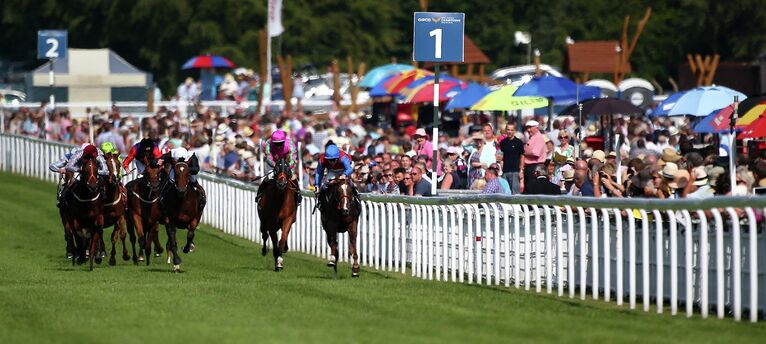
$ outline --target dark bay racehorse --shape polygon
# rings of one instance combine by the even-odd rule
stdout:
[[[127,206],[127,195],[118,175],[120,163],[117,155],[109,153],[103,154],[109,171],[109,175],[105,181],[105,199],[103,200],[104,214],[104,227],[107,228],[113,226],[113,231],[111,237],[112,248],[110,254],[109,265],[116,265],[115,252],[115,247],[119,236],[123,247],[122,258],[126,261],[130,259],[125,241],[127,232],[125,215]],[[131,230],[132,241],[135,241],[134,233]]]
[[[326,192],[323,194],[327,197],[321,210],[321,219],[322,225],[327,237],[327,242],[331,250],[331,255],[327,264],[334,269],[334,277],[337,277],[338,245],[338,233],[349,232],[349,254],[353,258],[352,269],[352,277],[358,277],[360,269],[356,247],[358,220],[361,213],[361,207],[358,201],[355,197],[354,192],[348,182],[341,180],[334,180],[329,182]]]
[[[128,213],[126,217],[128,229],[130,235],[133,254],[133,260],[135,265],[142,260],[146,259],[146,264],[149,265],[151,253],[151,245],[154,240],[155,245],[159,245],[158,241],[155,237],[162,213],[159,201],[161,196],[160,190],[161,186],[160,173],[160,166],[155,162],[147,163],[142,177],[128,183],[126,187],[128,196]],[[138,237],[139,241],[139,254],[136,254],[135,245],[135,238],[133,230]]]
[[[82,158],[79,176],[79,180],[75,181],[70,190],[65,194],[66,210],[66,224],[67,230],[70,234],[70,238],[75,244],[76,253],[72,258],[72,263],[84,263],[86,258],[86,248],[90,253],[90,271],[93,267],[94,259],[100,264],[101,260],[99,243],[103,234],[103,206],[100,191],[101,186],[97,174],[97,162],[91,158]]]
[[[64,234],[66,245],[67,258],[72,259],[76,254],[76,246],[72,230],[69,228],[68,215],[69,210],[65,198],[66,190],[70,187],[73,180],[73,173],[68,171],[62,175],[60,182],[63,186],[57,200],[58,202],[59,213],[64,229]]]
[[[174,177],[174,181],[170,181],[170,187],[167,187],[162,197],[162,203],[164,210],[162,221],[165,226],[168,238],[166,248],[169,255],[169,261],[172,257],[173,266],[173,270],[179,272],[182,260],[178,254],[177,248],[176,233],[176,229],[188,229],[186,244],[183,249],[183,253],[188,253],[194,250],[194,244],[193,242],[195,231],[200,222],[204,206],[199,204],[200,197],[198,193],[205,193],[200,184],[195,188],[190,185],[191,176],[188,162],[182,160],[172,164],[172,169]]]
[[[266,255],[268,251],[267,241],[271,236],[275,265],[275,271],[280,271],[283,267],[283,260],[282,253],[288,252],[287,239],[292,226],[296,219],[297,207],[295,192],[298,187],[297,182],[292,180],[292,172],[286,160],[282,158],[277,161],[273,172],[273,178],[265,182],[260,187],[262,196],[259,200],[258,207],[258,212],[261,223],[260,228],[263,240],[262,255]],[[281,237],[277,243],[277,232],[282,229]]]

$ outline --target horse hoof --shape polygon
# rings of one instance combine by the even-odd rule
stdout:
[[[328,267],[332,267],[336,265],[336,257],[334,255],[330,255],[327,265]]]
[[[359,272],[352,272],[352,277],[359,277]]]
[[[352,277],[359,277],[360,271],[360,267],[358,266],[352,266]]]
[[[161,253],[155,253],[155,257],[160,257],[161,255]]]
[[[130,260],[131,257],[129,255],[125,254],[122,257],[123,260],[126,261]]]
[[[66,258],[68,259],[72,259],[74,255],[71,253],[67,253]]]
[[[108,264],[111,266],[115,266],[116,265],[116,261],[115,257],[110,257],[109,262],[108,260]]]
[[[181,272],[181,270],[180,265],[173,265],[173,272],[176,273]]]
[[[171,264],[172,262],[172,260],[170,256],[168,256],[167,260],[167,264]]]
[[[102,263],[102,259],[103,258],[99,257],[94,259],[95,263],[100,265]]]
[[[266,256],[268,251],[267,245],[266,247],[265,244],[262,248],[262,256]]]
[[[278,257],[276,261],[276,267],[277,271],[282,270],[283,268],[283,261],[284,261],[282,257]]]
[[[143,256],[139,256],[137,260],[139,262],[143,262],[145,260]]]

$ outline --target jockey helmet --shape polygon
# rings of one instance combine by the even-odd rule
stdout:
[[[91,144],[87,142],[82,144],[81,144],[80,148],[83,149],[87,148],[86,147],[91,145]]]
[[[104,154],[117,154],[119,153],[116,149],[113,143],[107,141],[101,144],[101,149]]]
[[[139,148],[142,150],[150,149],[154,147],[154,142],[149,138],[143,138],[139,143]]]
[[[330,145],[326,148],[325,155],[325,159],[338,159],[340,156],[340,152],[339,148],[335,145]]]
[[[271,138],[271,142],[276,144],[277,143],[282,143],[284,142],[286,138],[286,133],[281,130],[277,130],[272,133]]]
[[[83,151],[83,157],[89,157],[94,158],[98,156],[98,152],[97,148],[93,145],[89,145],[85,147]]]
[[[184,148],[183,147],[179,147],[171,150],[171,157],[177,161],[182,158],[187,160],[188,155],[188,151]]]

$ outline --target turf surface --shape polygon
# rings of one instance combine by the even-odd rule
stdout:
[[[351,279],[349,265],[340,265],[340,280],[332,280],[330,270],[317,258],[292,252],[285,258],[285,271],[274,273],[272,259],[261,257],[258,245],[203,226],[196,236],[197,251],[183,257],[185,273],[173,274],[162,259],[154,259],[150,267],[124,262],[118,257],[117,267],[109,267],[104,263],[90,273],[85,266],[72,266],[64,257],[63,233],[54,203],[55,185],[0,172],[0,343],[91,342],[127,343],[266,342],[376,342],[393,343],[426,342],[711,342],[762,342],[766,336],[766,324],[735,323],[732,319],[689,319],[630,310],[600,301],[579,301],[511,289],[426,281],[395,274],[363,269],[361,279]]]

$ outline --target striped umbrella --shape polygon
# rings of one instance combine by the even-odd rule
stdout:
[[[182,67],[182,69],[209,68],[233,68],[236,66],[230,61],[224,57],[216,55],[202,55],[193,57],[186,61]]]

